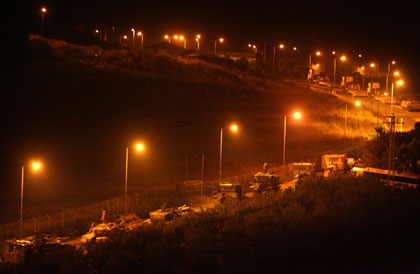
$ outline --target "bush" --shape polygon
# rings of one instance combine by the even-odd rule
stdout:
[[[400,190],[389,188],[377,181],[371,181],[366,178],[341,177],[318,179],[309,178],[297,187],[296,191],[269,193],[252,199],[240,201],[230,199],[224,204],[205,212],[191,214],[177,220],[170,224],[146,226],[130,233],[115,232],[107,243],[89,246],[87,255],[77,261],[89,261],[86,271],[91,272],[110,273],[115,271],[151,273],[260,273],[271,272],[274,268],[284,273],[321,273],[330,272],[351,273],[358,272],[362,269],[372,273],[393,273],[396,268],[403,267],[410,272],[420,256],[418,249],[420,222],[418,215],[420,207],[420,194],[418,190]],[[33,267],[42,267],[29,259]],[[61,260],[67,264],[67,268],[71,268],[66,260]]]

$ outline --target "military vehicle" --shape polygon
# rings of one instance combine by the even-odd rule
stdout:
[[[272,171],[268,171],[268,164],[264,162],[263,168],[263,172],[259,172],[255,174],[252,182],[250,182],[249,187],[252,191],[257,192],[261,192],[269,190],[278,190],[279,188],[279,176],[273,173],[275,172]]]

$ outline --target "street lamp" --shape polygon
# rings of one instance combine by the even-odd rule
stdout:
[[[392,62],[388,62],[388,68],[386,78],[386,91],[389,92],[389,76],[391,68],[391,65],[395,65],[396,63],[396,61],[390,61]]]
[[[276,57],[276,47],[278,46],[274,46],[273,49],[273,59],[272,70],[272,74],[274,74],[275,70],[275,65],[276,61],[275,63]],[[279,47],[282,51],[283,50],[285,46],[283,45],[285,44],[280,44]]]
[[[166,40],[168,40],[169,45],[171,42],[171,37],[169,35],[165,35],[164,38]]]
[[[220,130],[220,145],[219,162],[219,180],[221,183],[222,179],[222,159],[223,141],[223,126]],[[236,133],[238,130],[238,126],[236,124],[232,124],[230,127],[230,129],[231,131]]]
[[[285,115],[284,118],[284,132],[283,149],[283,165],[287,164],[286,163],[286,133],[287,119],[287,115]],[[300,120],[302,117],[302,116],[301,112],[297,111],[293,113],[292,117],[296,120]]]
[[[135,31],[132,27],[131,32],[132,30],[132,39],[133,41],[132,42],[132,46],[134,50],[135,44]]]
[[[47,13],[47,9],[44,7],[42,7],[41,10],[41,34],[43,37],[44,33],[44,26],[45,14]]]
[[[140,31],[136,34],[141,37],[141,51],[143,48],[143,40],[144,36],[142,32]]]
[[[224,38],[218,38],[220,39],[216,39],[214,43],[214,54],[217,55],[217,43],[219,40],[219,43],[223,43],[224,42]]]
[[[334,57],[334,67],[333,82],[333,91],[335,95],[336,92],[335,88],[336,86],[336,73],[337,61],[338,57]],[[346,57],[345,56],[341,56],[339,59],[342,61],[346,61]]]
[[[200,49],[200,42],[201,36],[199,33],[197,36],[196,34],[196,39],[195,39],[197,43],[197,51],[201,50]]]
[[[391,102],[390,107],[391,111],[391,115],[393,115],[393,99],[394,95],[393,97],[394,91],[394,83],[395,83],[400,86],[404,85],[403,84],[403,82],[404,81],[400,80],[396,82],[392,82],[391,87]]]
[[[122,45],[122,39],[127,40],[128,39],[127,35],[123,35],[122,37],[121,35],[119,39],[120,45]]]
[[[348,106],[346,102],[345,107],[345,116],[344,133],[345,149],[345,154],[347,154],[347,128],[348,112]],[[357,107],[359,107],[361,106],[361,102],[359,101],[357,101],[353,104]]]
[[[21,192],[20,211],[20,238],[22,238],[23,220],[23,202],[24,184],[24,179],[25,167],[26,166],[22,165],[21,172]],[[31,166],[34,171],[41,169],[41,163],[36,161],[37,162],[33,162]]]
[[[180,40],[184,42],[183,47],[184,45],[184,49],[186,49],[186,38],[183,38],[185,37],[181,35],[179,38]]]
[[[127,193],[128,183],[127,185],[128,179],[128,162],[129,146],[127,146],[126,149],[126,156],[125,175],[125,182],[124,201],[124,219],[125,219],[127,212],[127,197],[128,199]],[[140,152],[144,151],[145,148],[143,143],[137,143],[135,146],[136,150]]]
[[[312,75],[312,52],[310,52],[309,55],[309,59],[308,74],[308,78],[309,86],[310,86]],[[315,55],[317,56],[321,56],[321,51],[316,51]],[[311,77],[310,79],[309,75],[310,73]]]

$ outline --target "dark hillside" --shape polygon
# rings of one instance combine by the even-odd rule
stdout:
[[[1,144],[5,155],[10,155],[3,175],[4,201],[8,219],[17,219],[20,182],[20,168],[23,163],[39,157],[44,163],[45,169],[40,176],[28,175],[25,190],[25,200],[28,205],[41,199],[44,206],[28,207],[28,214],[42,208],[50,208],[47,203],[54,202],[54,208],[69,206],[69,198],[84,202],[122,194],[124,185],[125,147],[140,139],[146,143],[147,152],[143,155],[130,154],[129,175],[129,192],[146,186],[177,182],[185,178],[185,156],[190,156],[190,178],[199,178],[201,173],[199,155],[204,152],[206,158],[205,177],[217,178],[220,129],[236,121],[240,126],[240,132],[234,135],[226,131],[224,137],[223,173],[227,176],[243,171],[248,165],[259,166],[263,162],[280,164],[282,152],[283,117],[297,109],[304,111],[304,120],[299,123],[290,122],[287,129],[288,135],[287,161],[313,159],[321,152],[332,147],[343,148],[343,103],[331,95],[313,93],[290,84],[265,80],[230,64],[219,65],[202,60],[173,56],[157,51],[133,52],[125,50],[104,49],[94,46],[83,46],[31,36],[30,47],[20,71],[9,91],[10,99],[7,105],[5,131],[8,135]],[[364,121],[353,120],[357,113],[350,111],[349,136],[355,137],[371,126],[370,116]]]

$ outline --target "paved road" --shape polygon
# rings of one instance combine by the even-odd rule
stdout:
[[[378,116],[379,113],[378,125],[383,125],[383,121],[389,121],[389,118],[386,117],[391,115],[391,108],[390,104],[385,104],[376,100],[372,98],[364,97],[354,97],[349,93],[342,91],[337,91],[336,96],[341,100],[345,102],[353,104],[357,100],[361,101],[362,107],[366,109],[371,111],[374,116]],[[393,112],[397,119],[398,123],[396,126],[396,131],[409,131],[413,129],[416,122],[420,122],[420,112],[410,112],[403,108],[399,105],[393,105]],[[331,94],[333,93],[326,87],[311,84],[310,88],[315,91],[320,92]],[[308,83],[294,82],[298,85],[304,87],[308,87]],[[402,120],[403,124],[400,123]]]

